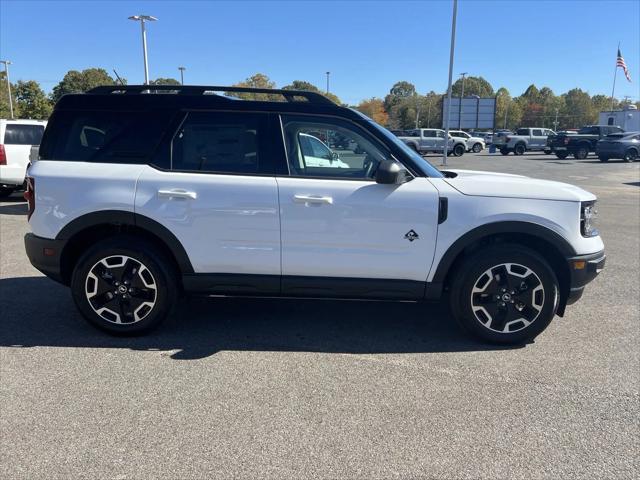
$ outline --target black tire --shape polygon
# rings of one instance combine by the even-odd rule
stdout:
[[[588,158],[587,157],[589,152],[589,148],[585,145],[579,145],[576,149],[573,155],[574,155],[575,158],[580,160]]]
[[[482,145],[479,143],[475,143],[472,148],[472,152],[474,153],[478,153],[482,151]]]
[[[559,159],[563,160],[567,158],[568,157],[568,153],[566,152],[556,152],[556,157]]]
[[[607,162],[609,161],[609,157],[604,156],[600,156],[598,157],[601,163],[602,162]]]
[[[457,157],[458,157],[462,156],[465,152],[465,148],[462,144],[458,144],[454,146],[453,151],[453,155]]]
[[[514,148],[514,154],[519,156],[523,155],[526,151],[526,146],[522,143],[518,143]]]
[[[504,148],[501,148],[500,151],[501,154],[506,156],[507,155],[510,153],[508,149]]]
[[[138,335],[149,331],[158,326],[172,309],[177,299],[176,272],[164,255],[152,244],[130,235],[120,235],[105,240],[96,244],[87,250],[76,263],[71,280],[71,290],[75,304],[87,321],[96,327],[115,335]]]
[[[625,153],[622,159],[626,162],[633,162],[637,160],[638,158],[638,152],[633,148],[629,148]]]
[[[5,198],[11,195],[15,190],[14,188],[6,187],[0,187],[0,198]]]
[[[544,258],[534,251],[514,244],[504,244],[499,246],[488,247],[472,254],[459,265],[454,275],[450,295],[451,310],[455,318],[466,331],[487,342],[502,344],[519,344],[531,340],[545,330],[555,315],[559,299],[559,289],[557,277]]]

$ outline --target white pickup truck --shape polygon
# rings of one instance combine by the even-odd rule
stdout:
[[[502,155],[508,155],[511,151],[516,155],[522,155],[527,151],[543,151],[547,150],[547,138],[556,134],[552,130],[544,128],[518,128],[515,134],[504,136],[496,137],[493,143]]]
[[[445,131],[441,129],[414,129],[407,132],[408,136],[399,136],[398,138],[415,151],[421,154],[432,153],[442,153],[444,148]],[[462,138],[456,138],[449,135],[448,148],[448,154],[452,154],[455,156],[462,156],[467,150],[467,142]]]

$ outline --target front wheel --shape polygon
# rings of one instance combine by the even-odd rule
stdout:
[[[568,157],[568,153],[566,152],[557,152],[556,154],[557,158],[563,160],[567,158]]]
[[[134,335],[148,331],[158,326],[170,311],[177,299],[177,287],[174,279],[176,275],[165,256],[151,244],[129,235],[122,235],[104,240],[91,247],[78,261],[73,272],[71,283],[72,296],[77,307],[88,322],[101,329],[116,335]]]
[[[453,152],[454,156],[459,157],[463,155],[465,151],[465,147],[463,145],[459,144],[454,147]]]
[[[503,244],[498,247],[490,247],[474,253],[462,262],[455,275],[450,294],[450,305],[454,316],[464,329],[483,340],[494,343],[505,344],[517,344],[533,339],[547,327],[556,313],[559,297],[558,281],[554,272],[545,260],[538,253],[518,245]]]
[[[584,146],[578,146],[574,153],[574,157],[581,160],[587,158],[589,151],[588,147]]]
[[[474,153],[478,153],[482,151],[482,145],[479,143],[475,143],[472,148],[472,150]]]
[[[600,162],[607,162],[609,161],[609,157],[601,155],[597,158],[599,158]]]
[[[626,162],[632,162],[636,161],[638,157],[638,153],[635,149],[631,148],[626,151],[624,155],[623,160]]]

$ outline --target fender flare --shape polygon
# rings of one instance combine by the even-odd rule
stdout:
[[[182,244],[173,233],[160,223],[146,216],[129,211],[119,210],[105,210],[88,213],[76,218],[63,227],[56,236],[56,240],[62,240],[67,241],[72,238],[77,234],[89,228],[100,225],[131,226],[137,227],[150,233],[162,241],[172,253],[182,273],[194,273],[194,269]]]
[[[457,239],[447,250],[438,263],[431,283],[443,283],[453,264],[458,256],[464,249],[482,239],[490,236],[503,233],[508,234],[523,234],[533,236],[552,244],[558,250],[560,254],[567,258],[577,255],[575,250],[561,235],[546,227],[534,223],[518,221],[500,221],[479,226],[469,231]]]

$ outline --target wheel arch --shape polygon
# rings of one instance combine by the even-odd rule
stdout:
[[[60,256],[61,275],[63,282],[68,285],[70,281],[73,267],[86,248],[95,242],[120,233],[128,233],[137,235],[152,243],[162,251],[173,264],[177,271],[181,273],[194,273],[193,267],[181,242],[165,227],[158,222],[148,217],[133,212],[116,210],[106,210],[83,215],[75,219],[65,226],[56,236],[56,240],[64,240],[64,246]]]
[[[558,278],[561,296],[558,314],[563,315],[569,293],[570,283],[570,276],[569,265],[566,259],[576,255],[576,251],[561,235],[546,227],[534,223],[515,221],[506,221],[487,224],[476,228],[466,233],[453,243],[439,261],[431,283],[435,285],[441,285],[444,289],[448,288],[457,269],[464,259],[471,255],[480,248],[498,243],[513,243],[522,245],[535,251],[547,261],[555,272]]]

